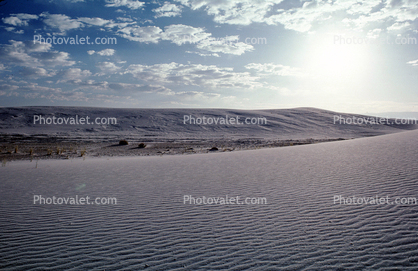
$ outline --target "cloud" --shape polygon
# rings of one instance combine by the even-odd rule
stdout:
[[[204,8],[208,15],[214,15],[214,21],[218,23],[222,23],[244,25],[248,25],[254,22],[264,22],[265,18],[273,6],[282,2],[284,0],[231,0],[227,1],[211,0],[176,0],[184,5],[189,7],[193,10]]]
[[[133,95],[141,93],[154,93],[166,95],[174,95],[174,92],[170,89],[164,86],[155,84],[148,84],[144,85],[140,84],[135,84],[116,82],[111,82],[103,81],[97,82],[94,80],[70,80],[66,82],[78,86],[75,91],[81,91],[86,92],[90,90],[99,91],[103,94],[106,90],[109,93],[118,93],[112,97],[117,98],[129,95]]]
[[[192,99],[207,99],[220,98],[221,96],[220,94],[216,93],[208,93],[196,91],[182,91],[184,92],[179,92],[175,93],[175,95],[189,100]]]
[[[418,66],[418,59],[416,60],[415,60],[407,62],[407,64],[409,64],[413,66]]]
[[[118,72],[118,71],[122,68],[117,66],[112,62],[100,62],[95,66],[98,68],[103,72],[98,75],[110,74]]]
[[[239,41],[239,36],[227,36],[223,38],[214,38],[211,33],[206,32],[204,28],[180,24],[176,24],[165,27],[164,31],[160,28],[156,26],[146,26],[142,27],[137,25],[132,25],[132,22],[126,23],[116,23],[110,20],[106,20],[98,17],[93,18],[83,17],[77,19],[73,19],[63,14],[50,14],[44,11],[40,16],[45,24],[50,27],[59,29],[62,32],[58,34],[65,34],[65,31],[81,28],[87,26],[103,26],[109,28],[118,27],[116,34],[129,40],[146,43],[157,43],[161,40],[167,40],[178,45],[182,45],[187,43],[196,44],[197,49],[213,53],[218,53],[240,55],[246,52],[254,50],[253,46]],[[100,55],[110,55],[110,49],[107,51],[96,52]],[[93,54],[93,50],[89,50],[88,53]]]
[[[248,51],[252,51],[254,49],[253,46],[242,42],[238,42],[239,38],[238,36],[227,36],[227,37],[220,39],[211,38],[203,40],[198,43],[197,48],[211,52],[228,54],[239,55],[243,54]]]
[[[181,45],[187,43],[197,43],[201,41],[210,37],[211,35],[210,33],[206,33],[204,29],[199,27],[194,27],[186,25],[178,24],[176,25],[172,25],[165,27],[164,33],[162,33],[162,38],[165,40],[169,40],[178,45]]]
[[[83,22],[87,24],[97,26],[102,26],[110,23],[113,21],[104,19],[97,17],[93,18],[83,17],[82,17],[77,19],[78,22]]]
[[[291,6],[287,3],[281,0],[232,0],[228,1],[210,0],[175,0],[185,6],[189,7],[193,10],[203,9],[209,15],[213,16],[215,22],[224,24],[247,25],[254,23],[265,23],[271,25],[276,25],[281,24],[287,29],[299,32],[306,32],[311,30],[315,30],[316,26],[321,27],[321,22],[327,20],[334,23],[338,23],[340,27],[345,27],[349,30],[369,30],[377,28],[393,30],[402,25],[402,31],[408,30],[406,22],[412,22],[418,18],[418,7],[415,1],[392,1],[370,0],[365,1],[351,0],[345,0],[325,1],[321,0],[305,1],[301,1],[300,4],[295,3]]]
[[[69,30],[76,29],[80,28],[84,26],[84,24],[76,19],[72,19],[66,15],[62,14],[49,14],[48,12],[44,12],[39,16],[44,18],[43,21],[45,24],[52,28],[56,28],[60,30],[62,35],[63,34]]]
[[[62,82],[74,80],[78,80],[83,79],[92,75],[92,73],[88,70],[82,70],[78,68],[70,68],[68,69],[62,70],[57,73],[57,75],[60,79],[59,82],[63,81]]]
[[[262,86],[257,80],[260,78],[251,75],[247,72],[234,72],[232,68],[221,68],[214,65],[188,64],[180,64],[173,62],[171,63],[157,64],[148,66],[148,65],[133,64],[128,67],[124,73],[127,74],[131,74],[136,78],[143,81],[180,85],[189,85],[205,87],[220,88],[252,88]]]
[[[149,93],[156,93],[166,95],[173,95],[174,93],[172,90],[164,86],[158,85],[143,85],[145,86],[141,86],[139,90],[142,92]]]
[[[4,44],[0,45],[0,60],[8,63],[12,65],[22,66],[27,67],[43,67],[68,66],[72,66],[76,62],[69,60],[69,53],[56,51],[51,50],[51,44],[46,44],[34,43],[31,41],[22,42],[20,41],[9,40],[10,44]]]
[[[55,75],[55,72],[48,72],[46,69],[38,67],[22,67],[20,70],[20,75],[24,76],[22,77],[36,78],[34,79],[41,77],[50,77]]]
[[[134,94],[139,92],[146,93],[155,93],[167,95],[172,95],[175,93],[170,89],[160,85],[143,85],[139,84],[117,83],[110,83],[106,86],[110,89],[117,91],[119,93],[123,92],[123,94]]]
[[[5,30],[9,32],[12,32],[16,34],[24,34],[24,30],[20,29],[22,30],[16,30],[16,28],[14,27],[5,27]]]
[[[115,51],[114,49],[105,49],[96,53],[99,55],[104,56],[110,56],[114,55]]]
[[[168,2],[165,2],[164,5],[158,8],[151,10],[156,13],[155,18],[164,17],[173,17],[178,16],[181,14],[181,10],[182,10],[181,6],[176,5]]]
[[[48,87],[40,86],[36,83],[28,83],[23,81],[17,84],[5,84],[0,86],[0,88],[6,93],[0,93],[7,96],[14,96],[21,97],[29,99],[42,98],[52,100],[80,100],[76,97],[81,94],[76,95],[72,92],[64,92],[59,88],[52,88]]]
[[[142,8],[145,4],[145,2],[141,2],[136,0],[106,0],[106,3],[109,3],[104,6],[109,7],[119,7],[126,6],[127,8],[135,10],[136,9]]]
[[[186,25],[179,24],[177,25],[171,25],[166,27],[163,35],[162,39],[169,40],[177,45],[181,45],[187,43],[196,44],[196,48],[206,51],[214,53],[220,53],[227,54],[240,55],[248,51],[253,50],[253,46],[242,42],[238,42],[239,38],[238,36],[227,36],[223,38],[214,38],[211,33],[207,33],[203,28],[198,27],[194,27]]]
[[[9,24],[15,26],[28,26],[28,22],[29,20],[38,19],[38,16],[36,15],[28,14],[24,13],[20,13],[18,14],[11,14],[11,16],[10,17],[2,18],[2,20],[5,24]]]
[[[96,52],[97,51],[91,50],[90,50],[86,52],[90,55],[96,54],[95,53],[102,56],[110,56],[114,55],[115,51],[114,49],[104,49],[104,50]]]
[[[1,83],[0,88],[3,92],[3,96],[4,95],[8,94],[5,92],[9,92],[17,90],[19,87],[19,86],[7,84],[2,84]]]
[[[253,69],[257,71],[259,75],[269,75],[290,76],[298,76],[302,75],[302,74],[299,68],[296,68],[279,64],[267,63],[263,64],[259,63],[250,63],[245,66],[246,69]]]
[[[3,22],[15,26],[27,26],[29,20],[41,18],[43,21],[43,23],[49,27],[58,29],[62,32],[58,34],[65,34],[66,31],[81,28],[85,26],[104,26],[109,28],[118,27],[125,27],[131,24],[134,24],[131,19],[127,19],[131,21],[127,22],[126,21],[127,18],[117,18],[120,20],[125,22],[119,23],[115,22],[112,20],[107,20],[102,18],[96,17],[92,18],[88,17],[81,17],[74,19],[64,14],[49,14],[48,12],[44,12],[39,15],[35,15],[22,13],[18,14],[11,14],[12,16],[6,18],[2,18]],[[15,28],[9,27],[5,30],[10,31],[15,31]],[[24,30],[20,30],[15,32],[19,33]]]
[[[186,53],[192,54],[196,54],[200,56],[207,57],[212,56],[216,57],[220,57],[219,54],[215,53],[206,54],[198,52],[192,51],[186,51]]]
[[[130,26],[118,30],[117,33],[120,36],[129,40],[140,42],[149,43],[158,43],[158,42],[161,38],[162,31],[159,27],[153,26],[139,27],[141,26]]]
[[[166,26],[164,31],[158,27],[154,26],[141,27],[139,26],[131,26],[120,29],[117,34],[129,40],[147,43],[157,43],[161,40],[167,40],[180,46],[187,43],[195,44],[198,49],[214,53],[218,53],[240,55],[248,51],[253,50],[253,46],[242,42],[238,42],[239,38],[238,36],[227,36],[223,38],[213,38],[211,33],[207,33],[204,28],[196,27],[180,24]]]

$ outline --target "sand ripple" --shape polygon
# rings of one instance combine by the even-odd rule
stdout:
[[[67,161],[40,161],[37,169],[31,162],[15,162],[1,168],[0,196],[0,270],[277,270],[418,270],[418,205],[340,205],[333,202],[333,195],[360,196],[418,197],[418,154],[416,147],[418,133],[414,131],[379,137],[295,147],[230,153],[140,158],[94,159]],[[118,198],[118,205],[85,206],[61,205],[36,205],[32,203],[34,194],[46,196],[66,196],[83,195]],[[183,205],[183,195],[204,196],[223,196],[227,194],[233,196],[267,197],[268,205]]]

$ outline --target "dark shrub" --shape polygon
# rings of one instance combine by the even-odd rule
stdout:
[[[144,148],[147,146],[143,143],[140,143],[138,146],[138,148]]]
[[[120,140],[119,143],[119,145],[128,145],[129,144],[127,140]]]

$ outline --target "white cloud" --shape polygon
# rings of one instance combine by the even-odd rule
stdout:
[[[60,88],[52,88],[48,87],[40,86],[36,83],[28,83],[23,81],[21,83],[13,85],[8,85],[7,96],[11,96],[11,95],[25,98],[30,99],[39,98],[43,98],[51,100],[72,100],[72,94],[68,93],[64,93]]]
[[[246,69],[253,69],[257,71],[260,75],[269,75],[290,76],[298,76],[302,74],[299,68],[296,68],[279,64],[267,63],[262,64],[260,63],[250,63],[245,66]]]
[[[161,39],[162,31],[159,27],[153,26],[139,27],[141,26],[130,26],[118,30],[117,33],[120,36],[129,40],[140,42],[149,43],[157,43]]]
[[[91,76],[93,74],[88,70],[82,70],[78,68],[71,68],[63,70],[62,70],[57,73],[58,78],[59,76],[59,81],[78,80]]]
[[[79,18],[78,17],[77,21],[86,23],[87,24],[97,26],[102,26],[112,22],[111,20],[108,20],[97,17],[93,18],[83,17]]]
[[[165,27],[164,33],[162,33],[162,38],[165,40],[169,40],[178,45],[181,45],[187,43],[197,43],[201,41],[210,37],[211,35],[210,33],[206,33],[204,29],[199,27],[194,27],[186,25],[178,24],[176,25],[172,25]]]
[[[52,28],[56,28],[60,30],[62,35],[63,34],[69,30],[81,28],[85,25],[76,19],[72,19],[66,15],[62,14],[49,14],[48,12],[44,12],[39,16],[44,18],[43,20],[45,24]]]
[[[407,22],[397,22],[387,28],[388,31],[396,34],[397,33],[403,32],[407,30],[411,29],[411,23]]]
[[[189,7],[193,10],[197,10],[203,8],[210,15],[214,15],[214,22],[243,25],[247,25],[253,22],[264,22],[265,17],[274,5],[282,2],[284,0],[231,0],[227,1],[211,0],[176,0],[184,5]]]
[[[102,56],[110,56],[114,55],[115,51],[114,49],[105,49],[96,53]]]
[[[170,89],[166,87],[161,85],[151,84],[144,85],[140,84],[136,84],[115,82],[111,82],[103,81],[97,82],[94,80],[70,80],[66,82],[77,86],[76,91],[81,91],[85,92],[93,90],[95,91],[99,91],[102,93],[105,91],[110,91],[110,93],[117,93],[117,96],[111,95],[115,98],[120,98],[129,95],[135,95],[139,93],[154,93],[166,95],[174,95],[174,92]],[[99,95],[104,95],[103,93]]]
[[[131,18],[121,17],[117,17],[117,20],[122,21],[128,22],[132,22],[133,20]]]
[[[154,82],[181,85],[191,85],[204,87],[223,88],[252,88],[262,86],[258,81],[259,77],[252,76],[247,72],[234,72],[232,68],[221,68],[214,65],[186,64],[180,64],[173,62],[171,63],[157,64],[148,66],[146,65],[134,64],[129,66],[125,72],[127,74],[131,74],[136,78],[148,82]]]
[[[212,56],[216,57],[220,57],[219,54],[215,53],[206,54],[198,52],[190,51],[186,51],[186,53],[192,54],[196,54],[203,57],[208,57]]]
[[[210,0],[175,0],[182,4],[189,7],[193,10],[204,9],[207,14],[214,16],[214,21],[220,23],[242,25],[248,25],[252,23],[266,23],[272,25],[282,24],[286,29],[302,32],[306,32],[311,30],[316,26],[320,27],[322,21],[327,20],[333,23],[338,23],[343,22],[342,26],[346,26],[349,30],[368,31],[377,28],[393,30],[400,26],[402,31],[408,30],[407,23],[418,19],[418,7],[416,1],[392,1],[370,0],[365,1],[353,0],[343,0],[325,1],[321,0],[303,1],[299,4],[295,2],[292,8],[285,9],[289,4],[281,0],[232,0],[228,1]],[[280,3],[282,8],[277,8]],[[415,24],[414,29],[417,30]]]
[[[95,53],[102,56],[110,56],[114,55],[115,51],[114,49],[104,49],[104,50],[96,52],[97,51],[91,50],[90,50],[86,52],[90,55],[96,54]]]
[[[14,27],[5,27],[5,30],[9,32],[12,32],[18,34],[24,34],[24,30],[23,29],[19,30],[15,30],[17,29]]]
[[[20,13],[18,14],[11,14],[11,16],[10,17],[2,18],[2,21],[6,24],[8,24],[16,26],[28,26],[28,22],[29,20],[38,19],[38,16],[36,15],[28,14],[24,13]]]
[[[27,67],[44,67],[67,66],[71,66],[75,64],[75,62],[70,60],[68,52],[51,51],[51,44],[47,44],[33,43],[32,41],[28,41],[24,42],[11,40],[9,44],[2,44],[0,48],[0,58],[3,62],[7,62],[12,65],[22,66]]]
[[[102,73],[98,75],[110,74],[118,72],[118,71],[122,68],[117,66],[112,62],[100,62],[95,66],[98,68],[102,71]]]
[[[207,33],[203,28],[179,24],[166,26],[164,31],[158,27],[154,26],[141,27],[137,26],[131,26],[120,29],[117,34],[129,40],[147,43],[157,43],[161,40],[167,40],[180,46],[187,43],[195,44],[197,48],[203,50],[214,53],[218,53],[240,55],[248,51],[253,50],[253,46],[242,42],[238,42],[239,38],[238,36],[229,36],[222,38],[213,38],[211,33]]]
[[[179,16],[181,13],[181,6],[176,5],[168,2],[165,2],[164,5],[158,8],[152,10],[157,14],[153,17],[157,18],[162,17],[172,17]]]
[[[418,59],[416,60],[415,60],[407,62],[407,64],[409,64],[413,66],[418,66]]]
[[[5,92],[8,92],[16,90],[20,87],[16,85],[5,84],[1,84],[0,87],[0,88],[3,92],[1,93],[4,95],[8,94]]]
[[[139,84],[117,83],[110,83],[106,86],[110,89],[117,91],[122,94],[134,94],[139,92],[144,93],[155,93],[167,95],[172,95],[175,93],[170,89],[160,85],[143,85]]]
[[[181,45],[187,43],[196,44],[196,48],[203,50],[214,53],[218,53],[240,55],[248,51],[253,50],[253,46],[242,42],[238,42],[239,38],[238,36],[227,36],[223,38],[214,38],[211,33],[207,33],[203,28],[198,28],[186,25],[179,24],[177,25],[171,25],[166,27],[163,35],[162,39],[169,40],[177,45]]]
[[[134,9],[132,10],[138,9],[144,6],[145,4],[145,2],[141,2],[136,0],[106,0],[107,3],[109,3],[104,6],[109,7],[120,7],[125,6],[130,9]]]
[[[20,71],[20,74],[24,77],[34,78],[45,77],[50,77],[55,75],[55,72],[48,72],[46,69],[38,67],[22,67]]]
[[[220,98],[221,96],[220,94],[216,93],[208,93],[196,91],[184,91],[182,92],[178,92],[174,94],[176,95],[189,100],[192,99],[207,99]]]
[[[242,42],[238,42],[239,38],[238,36],[227,36],[227,37],[220,39],[211,38],[203,40],[198,43],[197,48],[211,52],[216,53],[221,53],[228,54],[239,55],[243,54],[248,51],[252,51],[254,49],[253,46]]]
[[[50,67],[61,66],[71,66],[75,64],[75,62],[69,60],[69,53],[65,52],[51,51],[52,52],[40,53],[37,57],[40,63],[41,63],[46,66],[52,66]]]

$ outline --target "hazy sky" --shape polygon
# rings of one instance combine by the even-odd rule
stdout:
[[[168,108],[194,107],[258,109],[263,108],[315,107],[337,111],[368,113],[399,111],[418,111],[418,0],[369,1],[345,0],[340,1],[222,0],[182,0],[145,2],[132,0],[45,0],[17,1],[7,0],[0,3],[1,21],[0,62],[0,106],[49,105],[69,105],[86,106]]]

